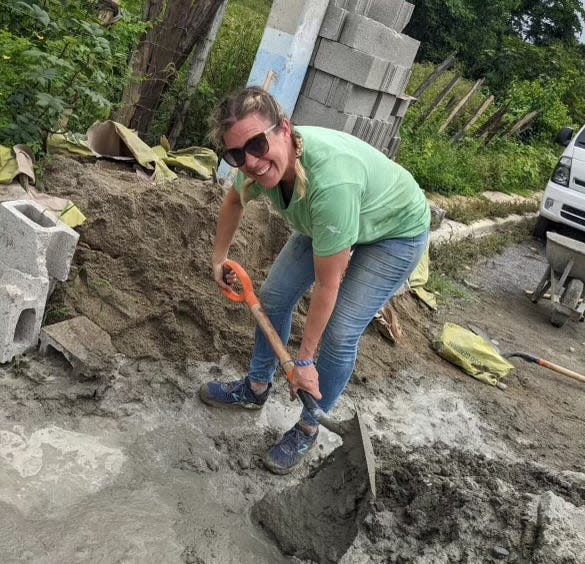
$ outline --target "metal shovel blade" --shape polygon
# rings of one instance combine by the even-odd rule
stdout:
[[[360,415],[356,414],[352,419],[334,423],[330,430],[343,436],[343,444],[334,450],[324,462],[309,477],[298,484],[277,492],[271,491],[256,503],[252,511],[253,517],[275,538],[283,552],[301,559],[308,559],[320,562],[338,562],[354,541],[362,522],[368,514],[371,500],[375,497],[375,468],[373,450],[366,426]],[[330,421],[319,421],[328,429]]]

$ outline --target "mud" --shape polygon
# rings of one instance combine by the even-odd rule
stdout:
[[[298,558],[284,554],[266,530],[255,523],[251,509],[264,498],[305,483],[341,441],[323,429],[307,463],[286,477],[270,475],[262,466],[261,455],[297,419],[301,406],[288,400],[286,385],[280,376],[264,409],[257,413],[226,411],[205,407],[196,396],[200,384],[211,378],[230,380],[243,376],[253,338],[253,323],[246,309],[225,300],[212,283],[208,260],[222,190],[184,177],[162,189],[142,182],[123,165],[55,159],[44,184],[53,194],[70,197],[87,215],[70,280],[52,295],[46,322],[82,313],[110,333],[117,352],[112,367],[95,380],[78,380],[60,356],[42,357],[32,353],[0,367],[0,562],[83,562],[256,563],[299,562]],[[581,562],[585,547],[585,388],[578,382],[517,359],[505,392],[476,381],[435,355],[429,344],[445,320],[478,326],[496,339],[501,350],[526,350],[578,372],[585,366],[585,325],[572,323],[559,330],[550,324],[550,302],[530,303],[524,291],[535,286],[546,267],[542,246],[532,242],[510,247],[500,256],[475,266],[458,298],[434,315],[407,294],[395,303],[404,335],[400,345],[391,345],[372,327],[364,335],[354,378],[334,414],[340,418],[350,418],[356,405],[369,425],[376,456],[377,498],[345,555],[316,553],[317,558],[337,558],[341,564],[395,562]],[[258,287],[288,231],[261,202],[252,206],[234,246],[234,257],[245,265]],[[328,541],[327,522],[315,518],[309,522],[322,546]],[[304,316],[302,307],[295,314],[292,346],[297,343]],[[299,527],[309,523],[299,513]]]
[[[343,434],[343,444],[336,448],[316,470],[300,483],[277,492],[268,492],[252,509],[253,518],[270,533],[284,553],[303,559],[309,559],[321,562],[338,562],[354,541],[365,518],[371,509],[370,504],[376,494],[375,479],[375,462],[366,426],[357,415],[351,419],[343,422],[346,430]]]

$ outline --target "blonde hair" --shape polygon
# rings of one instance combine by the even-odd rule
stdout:
[[[252,86],[235,91],[224,98],[216,107],[212,113],[209,123],[210,127],[210,139],[219,150],[225,149],[223,138],[225,133],[238,121],[253,113],[257,113],[272,123],[280,125],[287,117],[284,111],[274,97],[260,87]],[[300,199],[305,196],[308,182],[307,175],[300,159],[304,150],[303,138],[293,129],[291,123],[292,133],[292,139],[295,149],[296,158],[294,169],[298,182],[298,192]],[[240,196],[242,204],[246,203],[249,188],[255,181],[249,178],[243,186]]]

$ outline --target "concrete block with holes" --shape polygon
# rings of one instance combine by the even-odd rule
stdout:
[[[46,215],[42,207],[31,200],[18,200],[0,203],[0,363],[8,362],[15,356],[35,347],[39,341],[40,328],[49,292],[56,281],[63,281],[67,279],[71,263],[79,235],[64,224]]]
[[[10,268],[6,264],[0,263],[0,363],[10,362],[16,355],[21,354],[35,347],[38,341],[49,289],[49,280],[45,277],[35,277]]]
[[[79,234],[61,222],[55,220],[44,213],[44,209],[39,204],[29,200],[18,200],[0,203],[0,262],[8,264],[13,268],[34,276],[39,276],[62,281],[66,280],[77,243]]]

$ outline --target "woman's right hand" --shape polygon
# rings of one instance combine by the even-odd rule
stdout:
[[[212,265],[214,278],[219,287],[222,289],[230,290],[232,286],[236,281],[237,277],[234,271],[224,266],[225,261],[221,261],[216,263]]]

